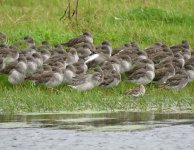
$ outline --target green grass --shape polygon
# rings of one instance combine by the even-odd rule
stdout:
[[[32,35],[35,39],[37,44],[44,40],[49,40],[53,45],[64,41],[85,31],[89,31],[93,33],[94,37],[94,43],[97,44],[106,39],[113,43],[114,47],[121,45],[126,42],[131,41],[135,41],[139,43],[142,49],[157,41],[161,41],[167,44],[171,45],[179,43],[183,39],[187,39],[194,48],[194,10],[194,0],[152,0],[148,1],[144,0],[95,0],[95,2],[90,0],[80,0],[78,19],[78,25],[74,19],[68,20],[58,21],[62,15],[67,4],[67,0],[44,0],[40,1],[28,0],[0,0],[0,31],[6,33],[9,37],[9,44],[20,39],[26,35]],[[106,89],[96,88],[86,92],[78,92],[65,86],[60,86],[52,93],[44,87],[40,86],[34,86],[28,82],[17,86],[13,86],[9,84],[5,75],[0,75],[0,111],[7,112],[22,112],[67,111],[100,110],[116,110],[120,109],[129,110],[137,110],[146,111],[150,110],[161,111],[194,110],[194,84],[190,83],[187,87],[179,91],[175,91],[163,89],[155,85],[146,85],[147,92],[143,98],[134,100],[122,95],[127,89],[134,86],[134,84],[130,84],[124,81],[117,87],[110,89]]]

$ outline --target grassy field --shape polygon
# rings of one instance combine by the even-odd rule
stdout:
[[[32,35],[35,39],[37,44],[44,40],[49,40],[53,45],[66,40],[85,31],[91,31],[94,37],[94,43],[97,44],[106,39],[113,43],[114,47],[121,45],[126,42],[131,41],[135,41],[139,43],[141,48],[145,48],[157,41],[161,41],[167,44],[171,45],[179,43],[183,39],[187,39],[194,48],[194,1],[192,0],[139,0],[80,0],[78,16],[78,22],[76,23],[75,19],[59,21],[59,19],[63,14],[68,0],[44,0],[40,1],[30,0],[0,0],[0,31],[6,33],[9,37],[9,44],[20,39],[26,35]],[[90,91],[84,92],[79,92],[64,86],[60,86],[52,93],[44,87],[40,86],[34,86],[28,82],[18,86],[13,86],[9,84],[5,75],[0,75],[0,111],[7,112],[29,112],[62,111],[104,110],[137,110],[146,111],[150,110],[161,111],[177,111],[181,110],[194,111],[194,84],[190,83],[187,87],[179,91],[173,91],[164,89],[152,84],[146,86],[147,92],[145,96],[139,99],[131,99],[122,95],[127,89],[134,86],[134,84],[130,84],[124,81],[117,87],[109,89],[96,88]]]

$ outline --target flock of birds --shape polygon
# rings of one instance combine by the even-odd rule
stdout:
[[[180,89],[185,87],[190,82],[194,80],[194,51],[191,51],[189,44],[186,40],[183,40],[181,44],[171,46],[158,42],[142,50],[139,47],[135,42],[127,43],[117,48],[113,48],[110,42],[104,40],[100,45],[96,46],[93,43],[93,38],[90,32],[84,32],[83,34],[69,40],[69,41],[53,46],[47,41],[43,41],[41,45],[35,45],[34,40],[31,36],[26,36],[23,40],[17,41],[11,45],[7,45],[7,37],[4,33],[0,32],[0,72],[8,75],[8,81],[12,84],[21,84],[24,80],[29,80],[36,84],[43,84],[48,87],[51,88],[64,84],[81,91],[89,90],[97,86],[108,88],[116,86],[121,82],[121,74],[125,74],[128,81],[139,85],[133,89],[129,89],[125,94],[136,97],[145,95],[145,85],[153,82],[167,88],[174,89]],[[22,47],[22,49],[20,45],[26,45]]]

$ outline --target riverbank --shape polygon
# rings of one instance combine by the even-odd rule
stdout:
[[[118,1],[98,0],[95,6],[91,1],[80,1],[78,17],[78,23],[75,19],[69,20],[68,19],[61,21],[59,20],[63,13],[66,6],[63,0],[52,1],[50,0],[44,0],[40,2],[31,0],[25,1],[19,0],[16,2],[12,0],[0,1],[0,30],[8,35],[9,39],[8,43],[10,44],[22,38],[26,35],[32,35],[36,41],[37,44],[44,40],[49,40],[53,45],[65,41],[74,36],[79,34],[83,31],[92,31],[94,38],[94,43],[97,44],[104,40],[108,40],[116,47],[130,41],[134,41],[140,44],[142,49],[157,41],[161,41],[169,45],[180,43],[183,39],[187,39],[193,48],[194,46],[194,25],[193,27],[194,19],[194,3],[192,0],[182,1],[177,0],[173,1],[160,1],[152,0],[148,2],[139,0],[122,0]],[[186,88],[178,91],[168,90],[164,89],[153,84],[145,86],[147,91],[144,97],[137,99],[132,99],[123,95],[126,90],[134,86],[133,84],[123,81],[116,87],[109,89],[96,88],[86,92],[78,92],[66,86],[61,86],[57,88],[52,92],[44,87],[40,86],[33,86],[30,82],[26,82],[22,85],[14,86],[8,83],[6,75],[0,75],[0,112],[34,112],[57,111],[79,111],[90,110],[97,111],[102,110],[106,111],[113,110],[138,110],[145,111],[152,110],[161,112],[167,110],[185,110],[194,111],[194,83],[188,84]]]

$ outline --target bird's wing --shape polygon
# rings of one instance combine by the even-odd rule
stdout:
[[[140,77],[144,77],[146,72],[145,73],[145,69],[141,69],[137,70],[137,71],[133,73],[129,76],[128,77],[129,80],[139,79]]]
[[[88,76],[86,75],[83,75],[74,77],[73,78],[71,85],[73,86],[80,85],[86,82],[88,78]]]
[[[183,75],[177,75],[173,77],[168,79],[169,80],[167,80],[165,85],[171,86],[175,86],[179,84],[181,80],[185,78],[185,76]]]

